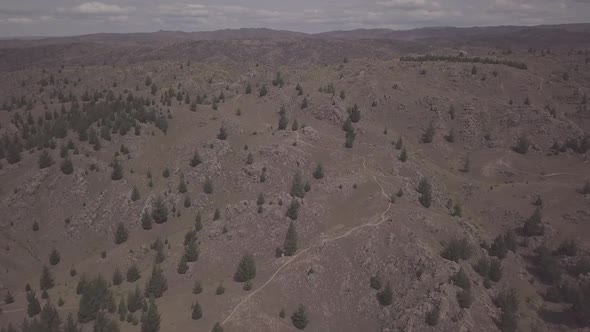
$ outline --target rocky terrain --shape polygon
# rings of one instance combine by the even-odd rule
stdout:
[[[228,30],[204,33],[105,34],[51,39],[0,40],[0,325],[4,331],[249,331],[585,331],[590,325],[590,242],[590,135],[590,26],[578,25],[497,28],[340,31],[313,35],[261,29]]]

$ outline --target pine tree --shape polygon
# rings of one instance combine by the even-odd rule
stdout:
[[[302,181],[301,172],[297,171],[294,176],[290,192],[291,197],[296,197],[303,198],[305,195],[303,180]]]
[[[425,320],[426,324],[430,326],[436,326],[438,323],[440,314],[440,310],[437,304],[431,310],[427,312]]]
[[[124,297],[121,297],[119,303],[117,313],[118,311],[120,321],[124,321],[127,314],[128,314],[127,305],[126,305]]]
[[[492,259],[490,263],[489,275],[489,279],[494,282],[498,282],[502,278],[502,274],[503,270],[502,268],[501,261],[497,259]]]
[[[134,262],[128,269],[126,273],[126,281],[130,283],[134,282],[141,278],[141,275],[139,270],[137,266],[136,266]]]
[[[49,167],[53,164],[53,160],[46,149],[45,151],[45,148],[39,156],[38,163],[40,169],[48,168]]]
[[[197,280],[194,284],[193,286],[192,293],[196,295],[201,294],[203,290],[201,282]]]
[[[291,203],[288,209],[287,208],[286,216],[290,218],[292,220],[297,220],[298,216],[298,210],[300,206],[296,198],[292,199]]]
[[[161,196],[157,196],[153,203],[152,204],[152,211],[151,216],[154,221],[159,224],[164,223],[167,221],[168,217],[168,209],[165,204]]]
[[[223,281],[220,281],[218,287],[216,289],[216,295],[221,295],[225,293],[225,288],[223,284]]]
[[[192,314],[191,316],[193,320],[198,320],[202,318],[202,310],[200,305],[198,301],[192,306]]]
[[[131,200],[134,202],[140,199],[140,194],[138,188],[135,186],[134,185],[131,196]]]
[[[123,169],[117,158],[115,158],[112,163],[111,167],[112,167],[111,179],[114,181],[117,181],[123,178]]]
[[[431,185],[427,178],[423,178],[420,182],[417,191],[422,195],[419,199],[419,201],[424,207],[428,208],[431,206],[432,200],[432,192]]]
[[[457,300],[460,307],[464,309],[468,309],[471,305],[473,301],[473,296],[470,289],[461,289],[457,294]]]
[[[297,250],[297,244],[298,236],[296,228],[292,220],[289,225],[283,246],[283,252],[285,256],[293,256]]]
[[[389,306],[391,305],[393,300],[393,296],[391,286],[389,282],[388,282],[385,287],[381,292],[377,293],[377,298],[379,303],[383,306]]]
[[[117,244],[121,244],[127,241],[128,237],[128,231],[125,226],[122,222],[119,222],[116,229],[114,236],[114,243]]]
[[[4,300],[5,304],[9,304],[14,303],[14,298],[12,294],[8,291],[5,296]]]
[[[168,178],[170,175],[170,171],[167,166],[163,171],[162,175],[163,175],[164,178]]]
[[[520,154],[526,154],[528,151],[530,146],[530,142],[525,134],[522,134],[518,139],[516,144],[513,148],[514,151]]]
[[[227,131],[225,127],[222,125],[219,130],[219,132],[217,136],[217,139],[222,140],[226,140],[228,137]]]
[[[523,226],[523,234],[528,237],[535,236],[540,236],[544,235],[545,231],[544,224],[543,226],[541,212],[538,207],[534,212],[525,222]]]
[[[354,146],[354,142],[356,137],[356,133],[355,133],[354,129],[351,130],[346,132],[345,137],[345,147],[347,148],[351,148]]]
[[[61,332],[60,326],[61,322],[57,309],[49,302],[51,301],[46,301],[40,313],[40,318],[39,325],[41,331],[48,332]]]
[[[156,332],[160,331],[161,316],[158,312],[157,306],[153,300],[150,302],[148,310],[142,318],[141,332]]]
[[[190,161],[190,165],[191,167],[195,167],[199,165],[202,161],[198,152],[199,151],[195,151],[193,155],[193,156]]]
[[[463,289],[469,289],[471,288],[471,284],[469,279],[466,273],[463,268],[459,268],[461,269],[451,277],[450,280],[453,284]]]
[[[196,238],[195,238],[190,241],[189,241],[185,247],[185,251],[183,256],[184,256],[187,262],[194,262],[198,260],[199,254],[199,249],[198,244],[196,240]]]
[[[203,227],[202,224],[202,218],[201,211],[199,211],[196,216],[195,219],[195,231],[197,232],[201,231]]]
[[[433,123],[431,122],[424,132],[421,137],[421,142],[424,143],[432,143],[435,133],[435,128]]]
[[[77,324],[72,315],[73,314],[69,314],[67,319],[64,325],[63,331],[66,332],[81,332],[82,330]]]
[[[47,266],[43,266],[42,272],[40,278],[40,288],[41,290],[45,290],[52,289],[55,285],[54,277],[52,272],[51,272]]]
[[[216,323],[213,328],[212,331],[213,332],[223,332],[224,330],[219,322],[216,322]]]
[[[323,168],[321,163],[318,163],[315,170],[313,174],[313,177],[316,179],[320,179],[324,177],[324,173]]]
[[[186,255],[182,255],[180,259],[179,263],[177,267],[177,272],[180,274],[184,274],[188,271],[189,267],[187,263],[187,260]]]
[[[58,251],[54,248],[50,254],[49,259],[49,263],[52,265],[57,265],[60,261],[60,255]]]
[[[142,215],[141,222],[142,228],[145,230],[151,230],[152,228],[152,218],[151,220],[150,214],[144,212]]]
[[[113,273],[112,280],[113,285],[117,286],[121,284],[123,281],[123,277],[121,272],[119,268],[117,267],[116,267]]]
[[[234,275],[234,280],[237,282],[243,282],[248,281],[252,279],[256,276],[256,269],[254,259],[252,255],[247,254],[243,256]]]
[[[264,196],[262,193],[259,193],[259,195],[257,199],[257,205],[260,206],[264,204],[265,203]]]
[[[253,164],[254,160],[254,158],[251,152],[247,155],[246,164],[249,165]]]
[[[280,115],[278,123],[278,130],[286,130],[289,120],[287,117],[285,108],[282,106],[280,111],[279,114]]]
[[[261,88],[260,93],[259,91],[259,96],[262,97],[266,95],[267,95],[268,91],[267,87],[265,86],[267,85],[263,85]]]
[[[347,117],[347,118],[344,123],[342,127],[343,131],[348,132],[349,132],[354,130],[352,124],[352,120],[351,122],[350,117]]]
[[[187,194],[185,197],[183,204],[185,208],[189,208],[192,204],[191,200],[189,195]]]
[[[136,287],[134,291],[129,291],[127,297],[127,308],[129,312],[133,313],[141,309],[142,309],[144,298],[139,288],[140,287],[136,285]]]
[[[62,162],[60,166],[60,168],[63,174],[68,175],[72,173],[73,173],[73,165],[70,159],[69,158],[65,158]]]
[[[37,315],[41,312],[41,308],[40,303],[36,296],[34,291],[29,291],[31,292],[27,292],[26,296],[28,304],[27,307],[27,313],[29,317],[33,317]]]
[[[361,118],[361,114],[359,108],[357,104],[354,104],[354,106],[348,110],[351,122],[355,123],[359,122]]]
[[[212,194],[214,189],[213,190],[213,185],[212,180],[208,178],[209,179],[206,179],[204,184],[203,187],[203,191],[207,194]]]
[[[292,123],[291,129],[293,130],[291,131],[297,131],[299,128],[299,123],[297,119],[294,119]]]
[[[219,208],[216,208],[215,213],[214,211],[213,221],[219,220],[221,216]]]
[[[397,141],[395,145],[395,149],[397,150],[401,150],[403,146],[403,140],[401,136],[400,136]]]
[[[162,269],[158,266],[154,264],[151,275],[146,283],[145,288],[145,296],[148,297],[152,296],[155,298],[160,298],[167,289],[167,281],[163,273]]]
[[[179,192],[181,193],[185,193],[187,192],[187,188],[186,183],[184,179],[184,174],[181,173],[180,178],[178,189]]]
[[[291,315],[291,319],[293,324],[296,328],[300,330],[304,330],[308,324],[309,322],[306,309],[302,304],[300,304],[297,310]]]
[[[98,318],[96,314],[99,314],[101,309],[107,308],[111,311],[116,310],[112,294],[108,288],[108,282],[100,275],[99,275],[88,282],[84,288],[80,299],[78,313],[78,318],[80,322],[84,323]]]

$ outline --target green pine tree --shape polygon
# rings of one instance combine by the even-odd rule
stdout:
[[[114,236],[114,243],[117,244],[121,244],[127,241],[128,237],[128,231],[125,226],[122,222],[119,222],[116,229]]]
[[[41,290],[45,290],[52,289],[55,285],[54,277],[52,272],[51,272],[47,266],[43,266],[42,272],[40,278],[40,288]]]
[[[153,300],[151,300],[147,311],[142,318],[141,332],[156,332],[160,331],[161,316],[158,312],[157,306]]]
[[[167,281],[163,273],[163,270],[157,265],[153,265],[151,276],[148,279],[145,286],[145,296],[149,297],[153,296],[155,298],[160,298],[167,289]]]
[[[234,280],[238,282],[244,282],[248,281],[252,279],[256,276],[256,268],[254,259],[252,255],[246,254],[248,255],[244,255],[239,263],[237,270],[234,275]]]
[[[202,318],[202,310],[200,305],[198,301],[194,304],[193,305],[192,310],[192,314],[191,316],[193,320],[198,320]]]
[[[168,219],[168,209],[165,204],[161,196],[157,196],[153,202],[152,205],[152,211],[151,216],[154,221],[158,224],[165,223]]]
[[[131,200],[134,202],[140,199],[140,194],[138,188],[135,186],[134,185],[131,196]]]
[[[381,292],[377,293],[377,298],[379,303],[383,306],[390,306],[393,302],[393,296],[391,286],[389,282],[388,282],[385,287]]]
[[[45,148],[39,156],[38,163],[40,169],[48,168],[49,167],[53,164],[53,160],[46,149],[45,151]]]
[[[308,324],[309,322],[306,307],[301,304],[300,304],[297,310],[291,315],[291,319],[293,324],[296,328],[300,330],[304,330]]]
[[[114,181],[117,181],[123,178],[123,169],[117,158],[115,158],[112,163],[111,167],[112,167],[111,179]]]
[[[295,225],[292,220],[289,225],[283,246],[283,252],[285,256],[293,256],[297,250],[297,237],[298,239],[297,231],[295,227]]]
[[[54,247],[51,252],[49,258],[49,263],[52,265],[56,265],[60,262],[61,258],[59,253]]]

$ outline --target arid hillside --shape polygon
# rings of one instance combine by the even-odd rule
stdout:
[[[409,31],[365,30],[312,35],[262,29],[228,30],[204,33],[164,32],[122,35],[107,34],[49,39],[0,41],[0,322],[3,331],[299,331],[586,331],[590,326],[590,103],[590,41],[588,24],[568,26],[422,29]]]

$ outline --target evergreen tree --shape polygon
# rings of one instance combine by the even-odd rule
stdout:
[[[252,279],[256,276],[256,270],[255,263],[254,259],[252,255],[247,254],[243,256],[234,275],[234,280],[238,282],[244,282],[248,281]]]
[[[350,119],[352,123],[356,123],[360,121],[361,117],[361,114],[359,108],[357,104],[354,104],[354,106],[348,110],[349,116]]]
[[[70,159],[69,158],[65,158],[62,162],[60,166],[60,170],[61,170],[63,174],[68,175],[72,173],[73,173],[73,165]]]
[[[430,326],[436,326],[438,323],[440,314],[440,310],[438,306],[436,304],[431,310],[427,312],[425,320],[426,324]]]
[[[351,130],[346,132],[345,139],[345,147],[347,148],[351,148],[354,146],[354,142],[356,137],[356,133],[355,133],[354,129]]]
[[[408,155],[407,150],[404,146],[399,156],[399,160],[402,162],[406,162],[408,158]]]
[[[73,314],[69,314],[67,319],[64,325],[63,331],[66,332],[81,332],[82,330],[77,324],[72,315]]]
[[[88,285],[88,282],[85,275],[82,275],[78,281],[76,288],[76,294],[79,295],[83,294]]]
[[[108,285],[105,279],[100,275],[91,280],[84,289],[79,303],[78,316],[79,321],[83,323],[88,322],[92,320],[97,319],[97,315],[101,309],[107,308],[112,297],[112,295],[108,288]]]
[[[163,171],[162,175],[163,175],[164,178],[168,178],[170,175],[170,171],[167,166]]]
[[[189,241],[185,248],[184,256],[187,262],[194,262],[198,260],[199,254],[199,249],[198,244],[196,238],[190,241]]]
[[[295,120],[294,118],[291,129],[293,130],[291,131],[297,131],[299,128],[299,123],[296,118]]]
[[[123,169],[117,158],[115,158],[112,163],[112,169],[111,178],[113,181],[117,181],[123,178]]]
[[[245,92],[247,94],[251,94],[252,90],[251,84],[249,82],[246,87]]]
[[[123,297],[121,297],[119,303],[117,313],[118,311],[120,321],[124,321],[126,316],[128,313],[127,306]]]
[[[27,307],[27,313],[29,317],[33,317],[37,315],[41,312],[41,308],[40,303],[36,296],[34,291],[29,291],[31,292],[27,292],[26,296],[28,304]]]
[[[342,127],[342,128],[345,132],[349,132],[354,130],[352,124],[352,120],[351,122],[350,117],[347,117],[347,118],[344,123]]]
[[[502,268],[501,261],[497,259],[493,259],[492,261],[491,259],[489,274],[489,279],[494,282],[498,282],[502,278],[502,274],[503,270]]]
[[[142,215],[141,220],[141,225],[144,230],[151,230],[152,228],[152,220],[150,214],[144,212]]]
[[[114,236],[114,243],[117,244],[121,244],[127,241],[128,237],[128,231],[122,222],[119,222],[116,229]]]
[[[190,161],[190,165],[191,167],[195,167],[199,165],[202,161],[198,152],[199,151],[195,151],[193,155],[193,156]]]
[[[161,196],[157,196],[153,202],[152,205],[152,211],[151,216],[154,221],[159,224],[164,223],[167,221],[168,217],[168,209],[165,204]]]
[[[253,153],[250,153],[247,155],[246,164],[250,165],[253,164],[254,160],[254,158],[252,154]]]
[[[391,286],[389,282],[388,282],[385,287],[381,292],[377,293],[377,298],[379,303],[383,306],[389,306],[391,305],[393,300],[393,296]]]
[[[217,288],[216,289],[216,295],[220,295],[224,294],[225,290],[225,288],[222,281],[221,280]]]
[[[466,273],[463,269],[464,268],[460,268],[460,270],[451,277],[450,280],[453,284],[463,289],[469,289],[471,288],[471,284],[469,279]]]
[[[417,191],[422,195],[419,199],[419,201],[424,207],[428,208],[431,206],[432,200],[432,192],[431,185],[427,178],[423,178],[420,182]]]
[[[471,292],[471,289],[461,289],[457,294],[457,299],[458,303],[461,308],[466,309],[470,308],[471,305],[473,301],[473,296]]]
[[[201,282],[197,280],[194,284],[193,286],[192,293],[196,295],[201,294],[203,290]]]
[[[257,205],[260,206],[264,204],[265,203],[264,196],[262,193],[259,193],[259,195],[257,199]]]
[[[55,285],[54,277],[52,272],[51,272],[47,266],[43,266],[42,272],[40,278],[40,288],[41,290],[45,290],[52,289]]]
[[[424,143],[432,143],[435,133],[435,128],[433,123],[431,122],[424,132],[421,137],[421,142]]]
[[[49,258],[49,262],[51,265],[55,265],[59,264],[61,258],[59,252],[54,248],[50,254]]]
[[[293,256],[297,250],[297,241],[298,237],[296,227],[292,220],[289,225],[283,246],[283,252],[285,256]]]
[[[20,149],[20,148],[17,142],[12,142],[6,145],[6,157],[5,155],[6,161],[10,164],[14,164],[20,161],[21,160]]]
[[[136,266],[134,262],[128,269],[126,273],[126,281],[130,283],[134,282],[141,278],[140,272],[137,266]]]
[[[219,217],[221,216],[219,208],[216,208],[215,213],[214,211],[213,221],[215,221],[221,218]]]
[[[179,263],[177,267],[177,272],[180,274],[184,274],[188,271],[189,267],[187,263],[187,260],[185,255],[182,255],[180,259]]]
[[[145,287],[145,297],[149,297],[153,296],[155,298],[160,298],[167,289],[167,281],[163,273],[162,269],[158,266],[154,264],[151,275],[147,281]]]
[[[45,151],[45,148],[39,156],[38,163],[40,169],[48,168],[49,167],[53,164],[53,160],[46,149]]]
[[[9,304],[14,303],[14,298],[12,294],[8,291],[5,296],[4,300],[5,304]]]
[[[263,85],[260,90],[259,95],[261,97],[265,96],[266,94],[267,96],[268,91],[267,87],[265,86],[267,85]]]
[[[320,179],[324,177],[324,173],[323,168],[321,163],[318,163],[315,170],[313,174],[313,177],[316,179]]]
[[[278,130],[286,130],[289,120],[287,117],[285,108],[282,106],[280,111],[279,114],[280,115],[278,125]]]
[[[525,222],[523,226],[523,234],[529,237],[536,236],[540,236],[544,235],[545,231],[544,224],[543,226],[541,212],[538,207],[534,212]]]
[[[291,315],[291,319],[293,324],[296,328],[300,330],[304,330],[308,324],[309,322],[306,309],[302,304],[300,304],[297,310]]]
[[[144,298],[139,288],[140,287],[136,285],[136,287],[134,291],[129,291],[127,297],[127,308],[129,312],[134,313],[142,308],[144,302]]]
[[[195,231],[197,232],[201,231],[203,227],[202,224],[202,219],[201,212],[199,211],[196,216],[195,221]]]
[[[296,198],[292,199],[291,203],[288,209],[287,208],[286,216],[288,217],[292,220],[297,220],[298,216],[299,203]]]
[[[527,153],[530,146],[530,142],[525,134],[522,134],[518,139],[516,144],[513,148],[514,151],[520,154],[525,154]]]
[[[294,176],[290,192],[291,197],[296,197],[303,198],[305,195],[303,180],[302,181],[301,172],[297,171]]]
[[[96,318],[94,322],[93,328],[93,332],[119,332],[120,328],[117,322],[110,319],[104,312],[101,311],[97,313]]]
[[[138,188],[135,186],[134,185],[131,196],[131,200],[134,202],[140,199],[140,194]]]
[[[397,150],[401,150],[403,146],[403,140],[401,136],[400,136],[397,141],[395,145],[395,149]]]
[[[121,272],[119,268],[117,267],[116,267],[113,273],[112,280],[113,285],[117,286],[121,284],[123,281],[123,277]]]
[[[187,188],[186,183],[184,179],[184,174],[181,173],[180,178],[178,189],[179,192],[181,193],[185,193],[187,192]]]
[[[382,285],[381,278],[379,274],[377,274],[370,277],[370,287],[375,290],[380,290]]]
[[[213,185],[212,180],[208,178],[209,179],[206,179],[204,184],[203,187],[203,191],[207,194],[212,194],[214,189],[213,190]]]
[[[225,127],[222,125],[219,130],[219,132],[217,136],[217,139],[222,140],[226,140],[228,137],[227,131]]]
[[[185,208],[189,208],[192,205],[191,200],[189,195],[187,194],[185,197],[183,204]]]
[[[202,318],[202,310],[200,305],[198,301],[194,304],[193,305],[192,310],[192,314],[191,316],[193,320],[198,320]]]
[[[57,309],[49,302],[51,301],[46,301],[40,313],[40,330],[44,332],[61,332],[60,326],[61,322]]]

